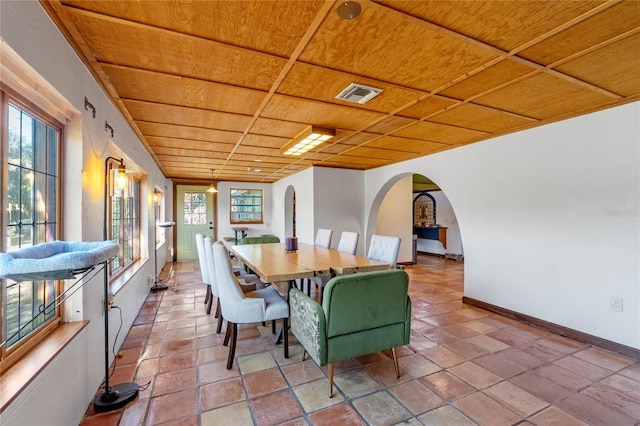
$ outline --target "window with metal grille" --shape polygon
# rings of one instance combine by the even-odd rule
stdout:
[[[2,208],[6,213],[4,225],[1,230],[2,251],[8,252],[54,240],[59,239],[60,181],[60,161],[62,126],[54,120],[27,106],[18,99],[5,92],[0,92],[2,103],[2,156],[7,172],[0,177],[3,181]],[[9,279],[2,287],[2,314],[1,341],[5,342],[0,351],[3,361],[28,341],[37,337],[38,333],[59,323],[60,313],[54,302],[61,285],[53,280],[16,283]]]
[[[110,273],[114,275],[125,269],[140,257],[140,180],[134,177],[133,182],[133,197],[115,196],[111,196],[110,210],[109,213],[111,228],[110,226],[108,238],[112,240],[120,245],[120,253],[110,264]]]

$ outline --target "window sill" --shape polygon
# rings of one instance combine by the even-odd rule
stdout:
[[[45,369],[66,346],[89,324],[89,320],[65,323],[58,327],[32,350],[30,351],[15,364],[5,371],[0,375],[0,412],[4,411],[15,398]]]

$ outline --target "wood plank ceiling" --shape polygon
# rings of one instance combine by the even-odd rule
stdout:
[[[336,13],[342,2],[316,0],[298,1],[231,0],[215,1],[161,1],[57,0],[41,2],[130,123],[169,179],[210,181],[212,167],[217,181],[273,182],[313,165],[364,170],[467,145],[505,134],[640,99],[640,0],[616,1],[565,0],[427,1],[359,1],[361,15],[348,21]],[[303,156],[291,158],[281,154],[281,147],[310,124],[336,129],[336,138]],[[334,99],[351,82],[384,89],[381,94],[362,105]]]

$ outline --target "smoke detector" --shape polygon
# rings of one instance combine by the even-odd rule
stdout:
[[[339,93],[334,99],[340,99],[345,101],[354,103],[363,104],[367,102],[376,96],[384,90],[364,85],[353,83]]]

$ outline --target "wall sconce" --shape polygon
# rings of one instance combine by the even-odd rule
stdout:
[[[129,198],[133,197],[133,173],[127,170],[123,163],[121,162],[119,167],[113,168],[110,170],[109,193],[112,197],[122,197]]]
[[[282,155],[299,156],[316,147],[335,136],[335,130],[333,129],[323,128],[314,126],[310,126],[295,137],[281,149]]]
[[[215,188],[214,177],[214,170],[216,169],[211,169],[211,171],[212,177],[210,186],[206,191],[206,192],[211,193],[217,193],[218,191],[216,187]]]

